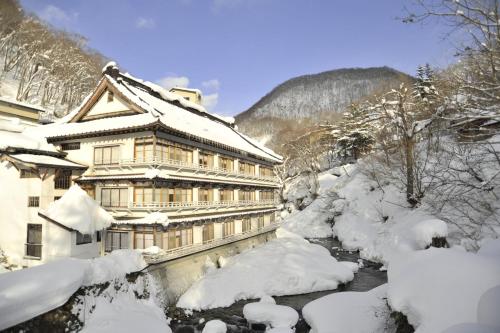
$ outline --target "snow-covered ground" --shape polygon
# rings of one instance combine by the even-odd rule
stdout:
[[[125,274],[143,269],[146,265],[140,252],[129,250],[119,250],[100,258],[89,260],[67,258],[31,268],[0,274],[0,330],[21,323],[58,307],[67,302],[70,297],[82,286],[91,286],[113,281],[110,290],[100,295],[85,296],[85,301],[82,309],[73,308],[78,314],[88,332],[98,331],[97,326],[108,332],[114,331],[118,324],[121,332],[136,332],[133,321],[138,320],[148,327],[150,332],[168,332],[169,328],[163,312],[155,299],[154,292],[148,292],[150,297],[138,300],[133,288],[126,282]],[[108,297],[113,293],[113,297]]]
[[[352,280],[354,276],[353,269],[350,265],[343,264],[331,256],[328,250],[319,245],[312,244],[300,237],[285,230],[279,230],[278,238],[260,246],[224,260],[223,268],[210,270],[206,275],[191,286],[179,299],[177,306],[185,309],[198,310],[229,306],[239,300],[260,298],[266,295],[276,296],[298,294],[324,290],[336,289],[338,285]]]

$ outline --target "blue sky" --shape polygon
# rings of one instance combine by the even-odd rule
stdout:
[[[20,0],[26,10],[35,13],[54,26],[78,33],[86,37],[90,46],[118,63],[121,68],[138,77],[168,86],[178,85],[201,89],[210,110],[225,115],[233,115],[244,111],[279,83],[295,76],[346,67],[389,66],[413,75],[418,65],[428,62],[435,66],[444,67],[453,61],[448,43],[443,41],[444,29],[437,25],[405,25],[395,18],[404,15],[404,6],[411,6],[411,1],[385,0],[210,0]]]

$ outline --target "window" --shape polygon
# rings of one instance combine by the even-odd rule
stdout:
[[[92,238],[90,234],[83,234],[77,231],[76,234],[76,245],[80,245],[85,244],[92,243]]]
[[[156,150],[155,152],[157,160],[166,161],[170,160],[182,162],[188,164],[193,164],[193,150],[187,147],[172,143],[166,140],[158,139],[156,145]]]
[[[29,196],[28,199],[28,207],[39,207],[39,196]]]
[[[193,202],[193,190],[190,188],[155,188],[155,201],[160,203],[179,202]]]
[[[101,242],[102,234],[102,232],[100,231],[96,231],[95,235],[96,237],[96,242]]]
[[[224,170],[227,171],[233,171],[234,169],[234,163],[233,159],[226,157],[220,156],[219,159],[219,168]]]
[[[108,91],[107,97],[107,101],[108,103],[113,102],[114,98],[114,93],[110,91]]]
[[[273,177],[274,175],[274,173],[272,169],[267,167],[263,167],[261,166],[259,170],[261,178],[262,177]]]
[[[191,98],[186,96],[183,98],[189,101],[190,99]]]
[[[249,217],[246,217],[242,219],[242,232],[246,232],[251,231],[251,221]]]
[[[71,179],[72,171],[70,170],[57,170],[54,179],[54,185],[55,189],[69,189],[71,185]]]
[[[264,217],[265,216],[261,215],[260,216],[259,215],[257,219],[258,221],[258,229],[262,229],[264,226]]]
[[[221,189],[219,193],[220,193],[220,201],[233,201],[234,199],[234,191],[231,189]]]
[[[198,191],[198,201],[211,202],[213,201],[213,189],[204,188],[200,188]]]
[[[101,205],[104,207],[128,207],[128,188],[102,188],[101,191]]]
[[[135,249],[145,249],[154,246],[154,234],[151,232],[141,232],[137,231],[134,233],[135,237]]]
[[[211,223],[203,226],[203,242],[207,242],[213,240],[214,238],[214,225],[215,224]]]
[[[62,143],[61,145],[61,149],[64,151],[75,150],[79,150],[80,148],[80,142],[71,142],[69,143]]]
[[[137,138],[136,140],[135,138],[134,154],[135,160],[139,162],[152,161],[154,156],[153,155],[153,139],[151,138]]]
[[[227,237],[233,235],[234,235],[235,229],[234,225],[235,225],[234,221],[229,221],[231,222],[224,222],[223,225],[223,237]]]
[[[62,197],[60,196],[55,196],[54,199],[54,201],[56,201],[60,199]]]
[[[213,166],[213,162],[214,156],[210,154],[201,152],[199,154],[199,159],[198,164],[203,167],[210,168],[214,167]]]
[[[20,178],[39,178],[39,176],[37,171],[33,169],[21,169],[20,172]]]
[[[136,205],[143,206],[147,206],[152,204],[153,202],[153,189],[151,188],[134,188],[134,202]]]
[[[251,190],[240,190],[239,193],[239,200],[242,201],[254,201],[255,199],[255,191]]]
[[[42,224],[27,224],[27,240],[26,244],[25,255],[31,257],[41,258],[42,252]]]
[[[251,175],[255,175],[255,165],[249,163],[243,162],[240,161],[239,166],[239,173],[244,174]]]
[[[107,231],[106,234],[105,251],[108,252],[119,249],[128,249],[129,247],[129,233],[127,232],[123,232]]]
[[[261,191],[260,194],[260,200],[274,200],[274,191]]]
[[[163,233],[163,241],[164,249],[172,249],[184,246],[192,245],[193,241],[193,228],[184,228],[182,229],[175,229],[169,230]]]
[[[118,164],[119,160],[119,146],[117,145],[115,146],[99,147],[95,147],[94,150],[94,165],[101,165]]]

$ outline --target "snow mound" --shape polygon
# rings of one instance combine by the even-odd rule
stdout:
[[[58,200],[50,204],[46,212],[42,212],[43,215],[67,227],[78,231],[83,234],[93,234],[95,231],[102,230],[110,226],[114,221],[113,217],[105,210],[84,191],[79,186],[75,184]]]
[[[500,332],[500,318],[499,314],[500,306],[500,285],[498,285],[486,291],[481,297],[479,302],[478,307],[477,319],[479,324],[485,325],[497,328]]]
[[[128,250],[118,250],[107,256],[89,260],[66,258],[30,268],[0,274],[0,330],[13,326],[54,309],[62,305],[82,286],[100,283],[122,277],[127,273],[138,271],[146,266],[138,251]]]
[[[119,276],[124,276],[129,273],[139,271],[147,266],[142,256],[140,251],[134,250],[115,250],[105,256],[90,260],[90,268],[87,270],[83,285],[91,285],[105,282],[113,279]]]
[[[261,323],[272,328],[282,328],[280,327],[289,328],[294,327],[298,321],[299,316],[296,310],[288,306],[274,304],[261,302],[254,303],[249,303],[244,306],[243,310],[243,314],[249,323]]]
[[[494,328],[475,323],[461,323],[463,324],[458,324],[451,327],[450,327],[442,332],[443,333],[497,333],[500,331],[496,328]]]
[[[319,245],[312,244],[300,238],[278,238],[258,247],[227,259],[225,266],[216,270],[209,270],[204,277],[193,284],[178,300],[177,306],[185,309],[198,310],[229,306],[239,300],[260,298],[266,295],[279,296],[306,293],[317,291],[336,289],[338,285],[352,280],[354,276],[352,270],[332,257],[328,250]],[[220,290],[224,290],[223,294]]]
[[[385,317],[380,314],[387,311],[385,300],[387,285],[385,284],[367,292],[350,292],[334,293],[315,300],[305,305],[302,312],[304,318],[311,328],[310,333],[339,333],[350,332],[363,333],[382,332],[386,323]]]
[[[388,302],[393,310],[401,312],[406,315],[410,324],[420,333],[429,332],[440,332],[449,327],[464,322],[475,322],[480,298],[487,290],[500,284],[500,261],[496,258],[475,254],[454,249],[443,249],[431,248],[424,251],[418,251],[400,256],[390,262],[388,273],[389,284],[388,293]],[[484,318],[489,318],[487,312]]]
[[[432,244],[432,239],[437,237],[446,238],[448,234],[448,229],[447,225],[444,221],[437,219],[431,219],[420,222],[412,228],[416,236],[415,237],[416,241],[420,249],[424,249]]]
[[[227,332],[227,328],[226,324],[223,321],[215,319],[217,320],[211,320],[206,323],[203,329],[202,333],[225,333]]]

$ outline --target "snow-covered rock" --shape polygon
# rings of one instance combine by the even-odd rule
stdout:
[[[256,299],[268,295],[276,296],[298,294],[324,290],[336,289],[339,284],[348,282],[353,279],[354,275],[351,269],[335,260],[325,248],[319,245],[312,244],[295,235],[295,237],[279,238],[230,258],[227,258],[227,263],[220,269],[208,271],[204,277],[193,284],[179,299],[177,306],[186,309],[198,310],[229,306],[238,300],[249,299]]]
[[[448,229],[447,225],[444,221],[437,219],[431,219],[420,222],[413,227],[413,230],[415,234],[416,241],[420,249],[424,249],[430,246],[433,238],[446,238],[448,234]]]
[[[394,259],[390,262],[388,273],[389,282],[388,293],[388,302],[393,310],[401,312],[406,315],[410,324],[420,333],[429,332],[440,332],[454,325],[464,323],[475,323],[481,298],[488,290],[500,284],[500,256],[485,255],[475,254],[461,250],[430,248],[430,249],[406,254]],[[480,317],[488,324],[491,320],[494,324],[496,319],[491,319],[491,314],[486,311]],[[485,303],[493,305],[498,301],[485,297]],[[493,292],[492,298],[498,295]]]
[[[386,284],[366,292],[348,292],[334,293],[315,300],[305,305],[302,311],[305,320],[311,327],[310,333],[339,333],[350,332],[363,333],[382,332],[387,318],[383,315],[388,312],[385,300],[387,286]]]
[[[243,310],[243,314],[249,323],[260,323],[272,328],[291,328],[295,326],[299,318],[298,312],[288,306],[272,304],[272,303],[257,302],[255,303],[249,303],[244,306]]]
[[[227,328],[226,324],[223,321],[215,319],[217,320],[211,320],[206,323],[203,329],[202,333],[225,333],[227,332]]]

